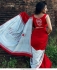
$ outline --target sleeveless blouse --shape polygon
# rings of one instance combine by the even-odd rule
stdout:
[[[33,20],[33,24],[34,28],[32,32],[31,41],[31,43],[32,47],[36,50],[40,50],[38,49],[44,50],[46,47],[48,39],[48,34],[46,30],[47,25],[46,18],[47,14],[44,14],[44,16],[40,18],[37,18],[33,16],[35,15],[32,16]]]

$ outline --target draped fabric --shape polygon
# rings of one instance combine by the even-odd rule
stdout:
[[[44,64],[45,66],[45,64],[43,60],[44,60],[48,61],[46,60],[47,58],[44,53],[45,53],[45,50],[37,50],[32,47],[34,46],[31,46],[31,42],[32,28],[32,20],[33,22],[32,17],[29,18],[28,14],[24,12],[23,12],[18,15],[14,17],[8,21],[4,23],[4,24],[0,26],[0,48],[1,48],[7,52],[12,55],[21,56],[26,56],[30,57],[30,62],[31,68],[38,68],[42,67],[43,68],[44,67],[45,68]],[[46,69],[48,66],[46,62],[46,64]],[[49,67],[51,66],[50,64]],[[44,58],[45,56],[45,60]],[[49,65],[49,62],[48,63]]]
[[[27,18],[28,16],[24,13],[21,14],[21,13],[8,21],[7,22],[0,26],[0,47],[2,48],[9,53],[14,55],[25,55],[30,57],[32,57],[32,54],[31,54],[30,37],[31,37],[32,25],[31,23],[32,23],[32,19],[31,18],[29,19]],[[23,18],[25,18],[23,17],[25,14],[26,20],[23,21]],[[25,22],[27,23],[25,24]],[[24,15],[21,15],[24,14]],[[28,19],[28,22],[27,19]],[[27,22],[26,21],[27,21]]]

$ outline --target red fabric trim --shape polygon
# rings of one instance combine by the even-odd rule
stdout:
[[[0,44],[0,47],[7,52],[12,55],[21,56],[26,56],[31,57],[33,56],[29,53],[25,52],[13,52],[4,46],[5,45]]]
[[[21,12],[19,15],[21,16],[24,23],[24,24],[28,21],[29,17],[27,13],[25,12]]]
[[[40,67],[41,68],[51,68],[52,64],[52,63],[49,58],[48,58],[46,54],[44,54],[43,62],[42,63]]]
[[[19,16],[20,15],[24,23],[26,23],[29,18],[28,14],[26,12],[22,12],[18,14]],[[4,24],[0,25],[1,26],[5,24],[6,24],[6,22],[10,21],[12,19],[18,15],[15,16],[6,21]]]

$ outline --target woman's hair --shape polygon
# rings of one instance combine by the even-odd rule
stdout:
[[[38,2],[36,5],[35,14],[40,14],[44,8],[46,4],[47,5],[48,4],[44,1],[40,1],[42,2]]]

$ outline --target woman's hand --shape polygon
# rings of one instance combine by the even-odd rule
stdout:
[[[47,26],[46,30],[48,34],[48,36],[51,32],[51,31]]]

